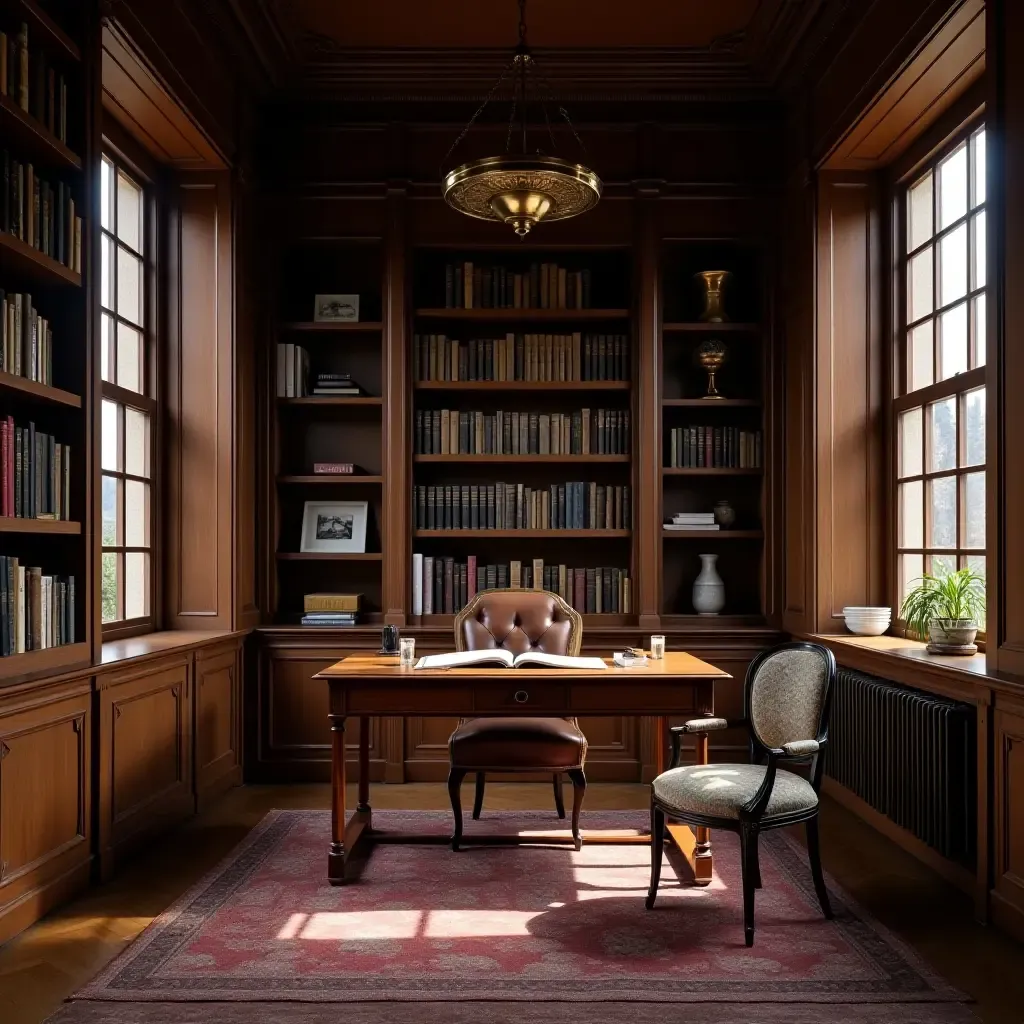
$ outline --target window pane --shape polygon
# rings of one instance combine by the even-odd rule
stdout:
[[[142,252],[142,213],[143,207],[141,190],[129,179],[119,172],[117,178],[117,235],[119,239],[137,251]]]
[[[900,475],[904,477],[918,475],[923,472],[923,411],[920,407],[908,411],[900,416],[900,430],[899,469]]]
[[[149,614],[149,565],[150,557],[147,553],[129,552],[126,556],[125,591],[125,619],[131,619],[143,617]]]
[[[942,162],[938,167],[939,181],[939,213],[940,229],[948,226],[966,213],[967,209],[967,148],[965,143]]]
[[[117,254],[117,311],[120,315],[133,323],[141,325],[142,309],[142,261],[119,246]]]
[[[939,578],[945,577],[955,571],[956,567],[956,558],[952,555],[931,555],[929,561],[930,561],[929,570],[930,574]]]
[[[986,305],[986,296],[983,292],[973,301],[975,365],[982,366],[986,364],[987,336]]]
[[[900,573],[900,605],[909,591],[923,575],[923,556],[919,554],[904,554],[899,557]]]
[[[125,480],[125,545],[129,547],[144,547],[149,545],[149,485],[135,480]]]
[[[963,466],[984,465],[986,459],[986,393],[984,387],[965,393],[963,400],[963,435],[964,441]]]
[[[928,481],[929,499],[929,512],[930,516],[928,546],[938,548],[955,548],[957,533],[956,500],[957,482],[956,477],[950,476]]]
[[[964,516],[962,547],[970,548],[984,548],[986,531],[985,472],[968,473],[963,477],[964,485],[963,502]]]
[[[914,250],[930,238],[933,233],[933,176],[930,172],[909,190],[907,206],[908,218],[907,234],[909,250]]]
[[[142,378],[142,336],[140,332],[126,325],[118,323],[117,355],[117,383],[121,386],[139,393],[143,393]]]
[[[986,137],[985,130],[983,129],[973,137],[972,144],[973,163],[972,172],[973,177],[972,186],[972,207],[976,206],[985,201],[986,193]]]
[[[974,216],[972,221],[973,235],[972,240],[973,252],[972,279],[971,286],[973,290],[985,286],[987,270],[986,265],[986,215],[984,210]]]
[[[907,304],[909,321],[915,321],[932,312],[934,303],[933,288],[933,250],[929,247],[910,260],[908,271],[908,295]]]
[[[966,566],[983,578],[987,577],[986,557],[981,555],[971,555],[966,557]]]
[[[946,305],[964,296],[968,289],[967,241],[967,225],[962,225],[942,238],[939,244],[940,278],[940,292],[939,305]]]
[[[924,546],[924,523],[923,482],[919,480],[900,485],[899,544],[900,548],[919,548]]]
[[[114,622],[121,618],[119,611],[120,606],[119,595],[119,554],[104,551],[102,555],[102,622]]]
[[[102,546],[115,546],[119,544],[118,515],[119,510],[118,491],[118,479],[104,474],[102,478]]]
[[[927,458],[928,472],[934,472],[956,468],[956,398],[950,398],[927,406],[928,448]]]
[[[115,309],[113,289],[113,278],[114,242],[104,235],[101,240],[101,285],[100,300],[103,307],[111,310]]]
[[[111,209],[110,201],[111,179],[112,168],[110,163],[105,157],[101,163],[101,227],[111,231],[113,230],[110,213]]]
[[[101,316],[101,376],[103,380],[113,382],[111,374],[111,368],[113,364],[113,324],[111,318],[104,312]]]
[[[909,342],[908,390],[913,391],[934,383],[934,373],[933,322],[930,320],[911,330]]]
[[[150,472],[149,467],[149,417],[144,413],[129,407],[125,409],[125,471],[131,474],[148,477]]]
[[[939,379],[946,379],[968,370],[968,327],[967,304],[963,303],[939,316]]]
[[[118,457],[119,446],[118,441],[118,408],[116,403],[104,399],[102,403],[101,456],[101,469],[116,470],[120,469]]]

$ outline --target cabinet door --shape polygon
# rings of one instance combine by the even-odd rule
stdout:
[[[195,810],[191,768],[191,654],[182,654],[150,662],[139,668],[101,678],[99,706],[100,720],[100,849],[102,874],[107,877],[123,853],[170,825],[187,817]]]
[[[240,669],[242,653],[238,644],[198,651],[195,656],[195,692],[194,696],[195,730],[195,786],[197,803],[201,807],[215,796],[241,781],[241,698]]]
[[[995,788],[995,836],[993,914],[999,924],[1024,941],[1024,704],[999,697],[993,717],[993,741]]]
[[[91,679],[84,679],[49,695],[0,700],[0,944],[87,884],[90,855],[90,738],[92,725],[90,707]]]

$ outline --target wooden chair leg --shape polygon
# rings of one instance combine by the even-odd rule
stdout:
[[[741,865],[743,896],[745,945],[751,948],[754,940],[755,877],[757,830],[749,828],[743,828],[740,833],[741,849]]]
[[[447,784],[453,814],[454,826],[451,842],[452,851],[458,851],[463,829],[463,823],[461,801],[461,785],[466,774],[465,770],[451,767],[449,773]]]
[[[586,789],[586,779],[584,771],[580,768],[570,770],[566,773],[573,785],[573,802],[571,824],[576,851],[580,850],[582,846],[582,838],[579,828],[579,820]]]
[[[565,819],[565,811],[563,795],[561,774],[557,772],[553,774],[553,786],[555,805],[558,819]]]
[[[472,814],[473,820],[478,820],[481,816],[485,787],[485,772],[477,772],[475,775],[475,791],[474,804]]]
[[[759,850],[758,843],[755,841],[752,848],[752,860],[753,880],[755,889],[762,889],[762,884],[759,860]]]
[[[808,854],[814,886],[823,913],[826,919],[832,920],[833,914],[824,880],[820,856],[820,846],[817,815],[806,822],[806,834]]]
[[[664,851],[664,843],[666,827],[665,813],[652,803],[651,810],[651,873],[649,889],[645,905],[648,910],[653,910],[659,885]]]

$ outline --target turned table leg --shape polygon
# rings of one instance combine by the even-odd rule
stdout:
[[[332,751],[332,802],[331,842],[328,860],[328,878],[331,885],[342,885],[345,880],[346,849],[345,844],[346,809],[345,718],[341,716],[331,716]]]
[[[357,811],[369,815],[371,811],[369,800],[369,747],[370,719],[366,716],[360,717],[359,750],[358,766],[359,770]]]

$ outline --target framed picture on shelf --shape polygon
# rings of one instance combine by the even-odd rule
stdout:
[[[359,322],[359,295],[343,294],[317,294],[315,298],[314,323],[328,323]]]
[[[368,502],[349,502],[307,501],[304,506],[300,552],[345,553],[365,553]]]

